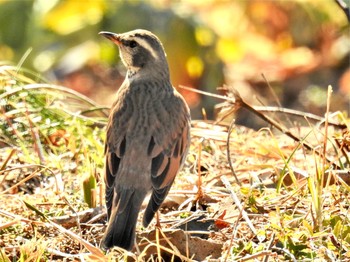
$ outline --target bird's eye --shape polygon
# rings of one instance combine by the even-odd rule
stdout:
[[[128,46],[131,48],[135,48],[138,44],[136,41],[132,40],[128,42]]]

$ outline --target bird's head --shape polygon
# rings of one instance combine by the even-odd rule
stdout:
[[[128,70],[128,76],[131,77],[137,74],[148,74],[159,73],[162,71],[168,73],[168,67],[166,59],[166,55],[161,42],[154,34],[146,30],[139,29],[120,34],[109,32],[102,31],[98,34],[102,35],[118,45],[120,52],[120,56],[124,64]]]

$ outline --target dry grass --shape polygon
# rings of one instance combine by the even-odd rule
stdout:
[[[323,123],[309,121],[308,126],[284,128],[287,121],[272,120],[290,133],[275,132],[275,127],[256,131],[238,126],[229,130],[230,122],[192,121],[192,143],[185,167],[178,176],[163,207],[160,217],[163,229],[155,229],[154,224],[146,229],[139,226],[137,244],[132,253],[116,248],[105,254],[97,247],[105,227],[105,216],[103,210],[101,175],[103,168],[103,129],[107,113],[87,98],[63,88],[47,84],[28,72],[3,64],[0,68],[1,141],[0,160],[0,261],[161,261],[283,261],[350,261],[349,166],[349,120],[340,113],[331,117]],[[83,180],[95,179],[92,194],[97,207],[89,208],[83,196]],[[238,101],[223,98],[232,112]],[[280,119],[287,119],[287,112],[282,112]],[[288,133],[298,138],[293,140]]]

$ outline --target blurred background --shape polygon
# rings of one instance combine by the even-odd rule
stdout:
[[[328,84],[333,86],[331,111],[339,110],[346,113],[350,113],[350,71],[349,67],[350,41],[349,25],[345,14],[335,0],[306,0],[284,1],[234,0],[230,1],[205,0],[201,1],[193,0],[182,1],[160,0],[138,1],[80,0],[0,0],[0,61],[5,61],[37,72],[51,82],[63,85],[76,90],[90,97],[102,105],[110,106],[114,98],[114,94],[124,78],[125,69],[121,63],[117,47],[98,34],[99,31],[110,31],[120,33],[139,28],[150,30],[160,38],[166,50],[171,72],[172,83],[185,97],[191,108],[193,119],[203,119],[202,108],[204,108],[209,119],[215,119],[214,105],[223,101],[177,88],[182,85],[214,93],[224,93],[216,88],[226,85],[231,86],[238,90],[243,98],[253,105],[278,106],[274,93],[283,107],[292,108],[321,115],[325,113]],[[237,116],[239,123],[255,126],[252,120],[244,112]]]

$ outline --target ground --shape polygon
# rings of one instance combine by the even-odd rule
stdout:
[[[342,113],[332,114],[328,120],[308,117],[307,125],[298,125],[299,121],[287,119],[295,116],[285,112],[263,112],[263,116],[274,117],[274,122],[266,122],[266,128],[256,130],[233,125],[234,112],[244,101],[235,104],[229,99],[226,105],[231,113],[220,122],[192,120],[192,138],[190,150],[185,166],[178,176],[159,214],[162,228],[155,228],[155,219],[148,228],[142,228],[140,215],[137,231],[137,244],[132,252],[116,248],[106,253],[99,249],[99,243],[106,226],[102,178],[103,168],[104,128],[108,111],[79,94],[57,86],[35,81],[33,77],[12,67],[2,65],[0,72],[1,129],[0,170],[0,261],[157,261],[161,258],[165,261],[246,261],[350,261],[349,166],[349,121]],[[283,127],[281,133],[275,123]]]

